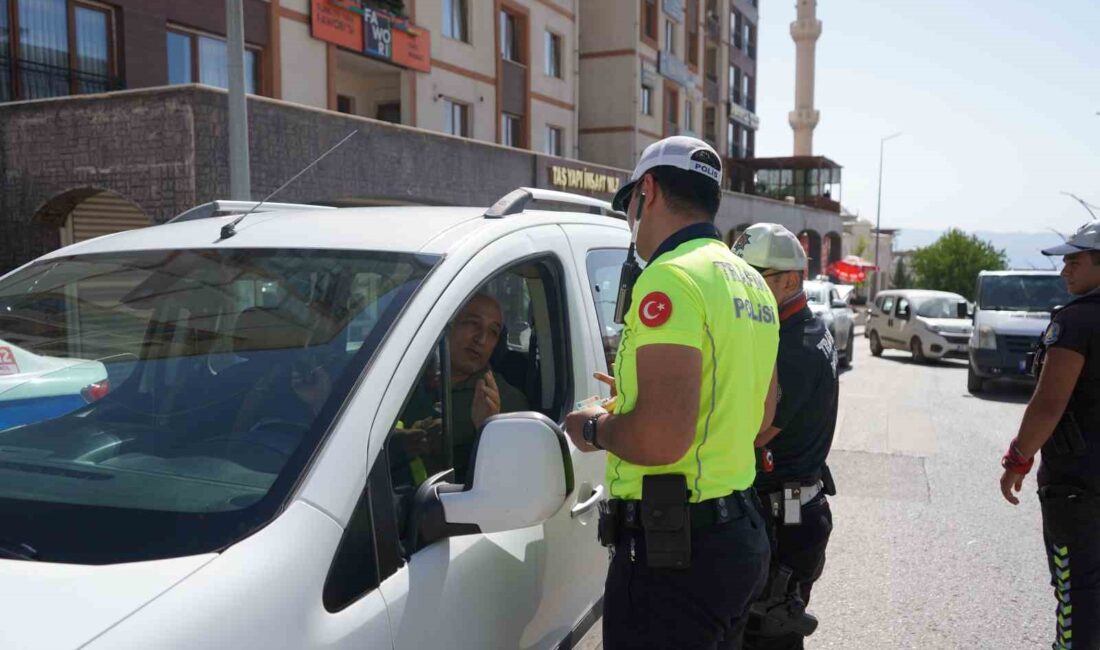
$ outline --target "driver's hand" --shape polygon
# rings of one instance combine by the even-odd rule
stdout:
[[[440,453],[442,446],[442,420],[438,418],[426,418],[413,423],[411,427],[402,431],[401,439],[405,452],[411,457],[422,457]]]
[[[487,418],[500,413],[501,406],[499,390],[495,382],[491,368],[489,368],[477,383],[471,409],[471,419],[475,428],[479,429]]]

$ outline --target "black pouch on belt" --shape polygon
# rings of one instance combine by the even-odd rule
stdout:
[[[619,539],[619,520],[618,516],[619,508],[619,502],[612,500],[606,500],[599,503],[599,516],[597,533],[600,544],[606,547],[615,547]]]
[[[823,464],[822,469],[822,477],[823,491],[826,496],[833,496],[837,495],[835,482],[828,464]]]
[[[651,568],[664,568],[687,569],[691,562],[691,521],[686,476],[678,474],[644,475],[641,504],[641,518],[646,540],[647,565]]]

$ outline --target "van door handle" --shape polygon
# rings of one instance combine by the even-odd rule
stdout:
[[[571,509],[570,514],[571,518],[575,518],[585,514],[591,510],[603,499],[604,493],[604,487],[602,484],[596,486],[589,498],[582,502],[578,503]]]

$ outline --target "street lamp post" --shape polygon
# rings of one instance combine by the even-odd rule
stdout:
[[[242,0],[226,0],[228,101],[228,127],[230,198],[234,200],[251,200],[248,126],[244,63],[245,55]]]
[[[878,183],[878,190],[876,214],[875,241],[875,251],[874,262],[875,266],[872,298],[877,295],[880,275],[879,241],[881,236],[881,208],[883,165],[884,145],[886,141],[893,139],[901,135],[901,131],[885,137],[880,140],[880,153]]]

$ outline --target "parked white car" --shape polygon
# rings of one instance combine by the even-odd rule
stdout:
[[[596,541],[597,506],[604,498],[604,454],[579,454],[557,425],[578,400],[609,393],[592,372],[607,371],[604,344],[614,345],[618,329],[607,320],[630,237],[626,224],[602,201],[543,190],[520,189],[489,208],[262,208],[228,229],[237,214],[188,219],[68,246],[0,278],[0,300],[47,289],[64,298],[59,308],[68,326],[52,334],[86,357],[102,360],[113,386],[102,399],[40,422],[0,430],[0,499],[5,504],[0,546],[0,647],[26,649],[203,648],[303,648],[413,650],[429,648],[553,648],[581,637],[599,616],[608,553]],[[505,318],[491,369],[525,398],[531,411],[496,415],[474,429],[471,412],[454,408],[464,386],[452,383],[451,322],[470,298],[482,292],[496,298]],[[35,300],[0,320],[0,337],[18,343],[22,334],[3,323],[34,321]],[[530,210],[545,200],[568,211]]]
[[[15,426],[39,421],[63,415],[99,399],[109,391],[110,386],[105,366],[97,361],[35,354],[0,338],[0,430]]]
[[[965,357],[973,326],[968,316],[969,304],[963,296],[948,292],[920,290],[891,290],[878,293],[870,311],[867,327],[871,353],[879,357],[885,349],[909,350],[916,362],[936,361],[947,356]]]
[[[803,287],[808,299],[810,309],[816,316],[824,321],[834,339],[840,365],[844,367],[850,367],[854,349],[854,314],[850,306],[840,295],[838,285],[825,281],[805,281]]]

